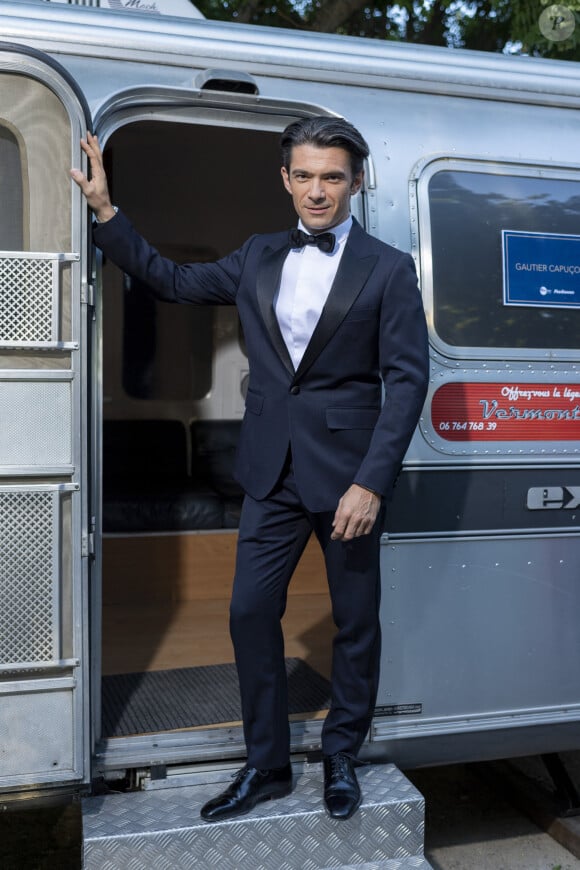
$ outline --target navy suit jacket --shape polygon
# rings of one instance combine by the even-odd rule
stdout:
[[[245,491],[257,500],[265,498],[277,483],[291,445],[296,484],[303,504],[310,511],[335,511],[339,498],[355,482],[389,498],[424,402],[428,378],[428,350],[426,325],[412,257],[368,235],[355,220],[349,235],[333,286],[301,363],[295,371],[280,331],[273,305],[289,246],[288,231],[251,237],[240,249],[214,263],[177,265],[162,256],[139,235],[121,211],[112,220],[95,226],[94,240],[106,255],[126,272],[150,285],[157,298],[170,302],[237,305],[248,350],[250,375],[235,474]]]

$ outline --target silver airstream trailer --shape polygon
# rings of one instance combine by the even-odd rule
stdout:
[[[119,794],[85,800],[85,866],[140,866],[252,868],[355,866],[422,867],[423,804],[397,767],[561,751],[580,747],[580,162],[580,69],[577,65],[207,21],[187,2],[102,0],[99,8],[42,2],[2,2],[0,9],[0,679],[0,789],[3,797],[76,791],[88,794],[94,781]],[[236,767],[244,751],[226,619],[241,494],[230,473],[244,404],[247,361],[236,315],[228,309],[173,307],[146,300],[141,289],[92,249],[89,216],[67,170],[83,161],[79,141],[89,127],[101,137],[115,200],[159,250],[179,261],[210,260],[235,248],[252,233],[290,226],[294,216],[278,178],[277,136],[291,119],[322,113],[343,115],[360,128],[371,147],[364,190],[353,206],[369,232],[415,255],[431,333],[431,388],[388,514],[382,545],[383,659],[378,705],[365,750],[365,803],[356,826],[329,847],[332,829],[311,789],[325,704],[332,624],[319,553],[309,545],[293,584],[284,626],[293,695],[292,739],[299,779],[296,802],[280,817],[261,809],[257,819],[226,824],[210,845],[194,809]],[[295,821],[309,813],[311,836]]]

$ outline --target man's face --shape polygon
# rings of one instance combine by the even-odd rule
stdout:
[[[350,213],[350,198],[361,188],[363,176],[362,171],[354,177],[351,168],[350,155],[345,149],[338,147],[318,147],[311,144],[293,146],[289,169],[281,168],[285,188],[291,194],[296,212],[307,230],[312,233],[318,233],[330,229],[344,221]]]

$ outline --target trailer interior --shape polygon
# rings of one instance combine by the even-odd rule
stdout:
[[[236,310],[228,307],[172,305],[158,302],[106,261],[102,273],[102,328],[103,606],[102,611],[103,739],[154,731],[233,725],[240,717],[231,713],[228,699],[213,713],[207,698],[235,691],[234,658],[228,630],[228,612],[242,493],[232,474],[248,371]],[[113,198],[144,235],[165,255],[179,262],[214,260],[239,246],[250,234],[292,225],[294,210],[281,182],[276,133],[239,128],[173,122],[140,121],[123,126],[110,137],[105,154]],[[323,693],[330,674],[330,654],[333,629],[322,558],[317,542],[311,539],[291,586],[284,624],[291,694],[296,694],[294,719],[322,716],[326,702],[299,698],[310,675]]]

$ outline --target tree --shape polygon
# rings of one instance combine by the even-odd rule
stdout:
[[[364,0],[250,0],[197,0],[196,5],[207,18],[282,27],[430,44],[576,60],[580,60],[580,0],[566,0],[561,4],[552,4],[551,0],[402,0],[398,3],[388,2],[369,3]]]
[[[511,5],[512,37],[520,41],[524,52],[533,55],[563,59],[580,60],[580,2],[576,0],[565,0],[561,3],[553,3],[549,0],[497,0],[495,5]]]

